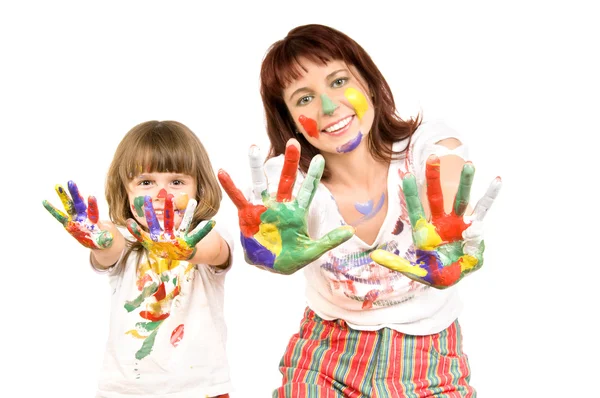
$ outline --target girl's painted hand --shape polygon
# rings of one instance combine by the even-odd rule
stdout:
[[[417,259],[415,264],[384,250],[375,250],[370,257],[379,264],[402,273],[412,279],[439,289],[443,289],[455,284],[468,274],[479,269],[483,264],[483,254],[485,246],[482,237],[482,220],[495,199],[501,187],[501,180],[498,176],[491,184],[484,196],[476,205],[472,216],[466,217],[464,214],[468,206],[475,168],[471,163],[466,163],[463,168],[452,211],[447,215],[444,210],[444,204],[440,178],[440,159],[433,155],[428,158],[426,166],[427,194],[431,210],[431,221],[427,221],[418,193],[417,183],[413,175],[407,174],[403,179],[403,191],[406,201],[416,252]]]
[[[254,191],[261,193],[263,205],[253,205],[246,199],[241,191],[235,186],[230,177],[224,170],[219,170],[218,177],[221,185],[238,209],[242,245],[247,262],[274,272],[284,274],[292,274],[318,258],[328,251],[349,239],[354,233],[354,228],[347,226],[336,228],[318,240],[310,239],[307,227],[307,213],[323,173],[325,162],[320,154],[312,159],[309,169],[296,198],[291,197],[298,169],[300,151],[294,144],[288,144],[285,154],[284,166],[281,173],[277,194],[274,199],[269,194],[262,167],[258,148],[253,146],[249,153]]]
[[[105,249],[110,247],[113,242],[113,236],[109,231],[103,230],[98,226],[98,221],[99,215],[97,201],[94,196],[89,196],[87,207],[84,200],[80,194],[77,186],[73,181],[69,181],[68,184],[69,195],[61,185],[56,185],[55,189],[63,205],[65,212],[59,210],[47,201],[43,200],[43,205],[54,218],[60,222],[71,236],[84,246],[91,249]]]
[[[174,218],[173,197],[170,193],[165,201],[164,216],[164,230],[161,226],[158,220],[152,204],[152,197],[145,195],[144,202],[144,213],[146,221],[148,225],[149,233],[142,229],[134,219],[127,219],[127,228],[134,237],[152,254],[157,257],[174,260],[182,260],[186,261],[192,258],[196,252],[196,245],[211,231],[215,224],[213,220],[201,222],[195,229],[188,233],[188,229],[192,221],[197,204],[196,200],[190,199],[188,203],[182,220],[178,229],[174,232]]]

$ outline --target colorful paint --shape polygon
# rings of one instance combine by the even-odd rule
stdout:
[[[344,94],[354,109],[358,118],[361,119],[369,108],[367,100],[361,91],[351,87],[346,89]]]
[[[334,104],[332,100],[325,94],[320,94],[321,100],[322,110],[325,115],[332,115],[339,106]]]
[[[124,333],[135,339],[142,340],[141,346],[134,356],[138,360],[142,360],[152,353],[157,333],[163,325],[165,320],[170,317],[174,299],[178,300],[181,290],[181,281],[186,280],[194,269],[188,262],[159,258],[148,252],[146,257],[138,266],[137,286],[140,293],[131,300],[125,302],[124,307],[127,312],[139,311],[140,322],[136,322],[134,326]],[[171,332],[170,341],[173,346],[177,346],[184,337],[184,325],[180,324]]]
[[[89,197],[87,206],[77,186],[73,181],[69,181],[68,186],[70,196],[61,185],[56,185],[55,189],[63,205],[65,212],[61,211],[45,200],[42,202],[47,211],[58,221],[62,224],[66,231],[85,247],[92,249],[104,249],[110,247],[113,241],[113,237],[110,232],[101,230],[97,225],[99,218],[99,212],[96,198],[92,196]]]
[[[211,231],[215,224],[215,221],[203,221],[192,231],[188,233],[187,230],[192,219],[197,203],[194,199],[190,200],[186,209],[181,225],[177,231],[173,231],[174,223],[174,215],[172,195],[169,194],[165,201],[163,213],[164,221],[164,230],[160,225],[153,207],[152,198],[149,196],[145,196],[144,209],[145,218],[148,226],[149,233],[140,228],[136,221],[132,219],[127,220],[127,228],[138,241],[151,253],[156,257],[174,260],[187,260],[193,257],[196,251],[196,245],[202,239]]]
[[[383,191],[378,202],[375,206],[373,200],[369,200],[368,202],[362,203],[355,203],[354,206],[357,211],[363,215],[358,221],[352,223],[353,227],[372,218],[381,210],[385,201],[386,193]]]
[[[335,229],[318,240],[312,240],[308,233],[306,216],[322,175],[325,163],[321,155],[315,156],[311,162],[309,169],[296,198],[292,198],[292,188],[296,178],[299,159],[299,152],[295,146],[291,145],[286,148],[285,159],[286,166],[282,169],[277,197],[272,198],[266,190],[262,191],[262,205],[251,204],[234,184],[229,175],[223,170],[219,170],[218,177],[223,188],[238,209],[242,245],[247,262],[277,273],[291,274],[317,259],[326,252],[351,238],[355,230],[351,226],[343,226]]]
[[[309,136],[315,138],[319,139],[319,133],[317,127],[317,122],[313,119],[307,117],[303,115],[300,115],[298,119],[299,122]]]
[[[443,195],[440,178],[440,163],[438,157],[433,155],[427,159],[426,168],[427,196],[431,211],[431,222],[426,221],[424,210],[418,195],[418,188],[415,177],[409,173],[404,176],[402,185],[412,231],[413,241],[416,248],[416,259],[414,264],[398,255],[382,250],[375,250],[370,257],[381,265],[402,273],[415,281],[440,289],[444,289],[457,283],[466,275],[480,268],[483,264],[483,254],[485,247],[481,234],[480,223],[498,194],[501,183],[499,178],[494,180],[487,192],[477,205],[473,223],[469,225],[464,219],[464,214],[468,206],[475,168],[469,161],[463,167],[451,214],[445,214]]]
[[[336,148],[337,153],[347,153],[352,151],[357,148],[360,143],[361,143],[363,135],[360,131],[356,137],[342,145]]]

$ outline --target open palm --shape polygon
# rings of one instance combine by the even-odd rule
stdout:
[[[499,177],[493,181],[482,199],[476,205],[470,222],[464,214],[468,206],[471,188],[475,169],[471,163],[466,163],[463,168],[453,207],[451,213],[445,213],[440,177],[440,165],[438,157],[432,156],[426,162],[427,195],[431,210],[431,221],[426,221],[424,210],[418,195],[418,187],[414,176],[408,173],[403,179],[403,189],[412,229],[413,242],[416,248],[416,263],[412,264],[407,260],[384,250],[377,250],[371,253],[371,258],[379,264],[402,273],[408,277],[425,284],[441,289],[454,285],[466,275],[480,268],[483,264],[483,254],[485,247],[482,237],[482,220],[495,199],[501,187],[501,181]]]
[[[65,191],[64,187],[56,184],[55,189],[63,205],[65,212],[56,208],[46,200],[43,201],[43,205],[50,214],[58,221],[62,224],[66,231],[85,247],[92,249],[104,249],[110,247],[113,241],[113,236],[109,231],[101,230],[97,224],[99,216],[97,201],[94,196],[89,196],[87,207],[84,200],[80,194],[77,185],[72,181],[68,181],[68,189],[71,196]]]
[[[254,190],[261,193],[262,204],[256,205],[249,202],[224,170],[220,170],[218,174],[219,180],[225,191],[238,209],[242,244],[247,262],[267,269],[274,272],[285,274],[292,274],[318,258],[328,251],[349,239],[354,233],[353,228],[348,226],[338,227],[319,239],[314,240],[308,235],[307,220],[307,213],[323,173],[325,162],[322,156],[318,155],[313,158],[306,176],[296,197],[292,199],[292,193],[297,174],[300,152],[295,145],[287,145],[284,164],[281,174],[277,195],[274,199],[269,194],[261,164],[260,157],[256,147],[250,148],[250,161]]]
[[[173,195],[169,194],[165,200],[164,211],[164,228],[162,228],[158,220],[152,204],[152,197],[148,196],[144,197],[144,212],[146,221],[148,225],[149,233],[142,229],[134,219],[127,219],[127,228],[138,241],[152,254],[159,258],[175,260],[188,260],[194,256],[198,242],[202,239],[211,231],[215,224],[213,220],[202,222],[192,231],[188,232],[197,204],[196,200],[190,199],[188,203],[182,220],[178,229],[174,231],[174,216]]]

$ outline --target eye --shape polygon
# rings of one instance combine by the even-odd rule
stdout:
[[[174,185],[184,185],[184,182],[180,180],[175,180],[171,183]]]
[[[349,78],[342,77],[334,80],[331,85],[332,88],[338,88],[343,86],[347,83],[348,79]]]
[[[152,181],[150,180],[143,180],[139,181],[138,185],[144,186],[148,186],[152,184]]]
[[[303,96],[297,101],[297,105],[302,106],[306,105],[310,103],[314,97],[312,96]]]

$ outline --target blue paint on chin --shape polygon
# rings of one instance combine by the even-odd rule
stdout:
[[[273,269],[274,264],[276,255],[259,243],[256,239],[252,238],[248,238],[241,234],[240,235],[241,242],[244,252],[245,256],[248,262],[255,265],[259,265],[267,267]]]
[[[362,139],[363,136],[361,132],[359,131],[358,135],[353,139],[342,145],[336,148],[337,153],[345,153],[353,151],[361,143]]]

